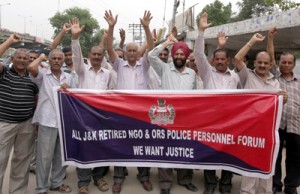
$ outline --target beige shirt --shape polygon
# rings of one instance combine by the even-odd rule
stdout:
[[[248,69],[245,65],[238,73],[239,77],[240,77],[241,83],[244,89],[280,89],[280,85],[278,81],[273,74],[269,73],[267,80],[260,79],[262,78],[256,74],[255,70]]]

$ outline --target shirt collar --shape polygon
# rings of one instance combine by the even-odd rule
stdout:
[[[300,75],[294,74],[294,72],[292,72],[292,79],[289,81],[296,80],[294,81],[300,80]],[[282,75],[280,72],[280,78],[281,76],[284,80],[285,79]]]
[[[88,68],[88,70],[94,70],[94,69],[91,64],[87,64]],[[101,65],[99,70],[100,72],[104,70],[102,68]]]
[[[29,74],[27,70],[26,69],[24,75],[20,76],[22,75],[18,75],[20,74],[15,70],[13,64],[10,69],[11,72],[22,77],[29,76]]]
[[[181,72],[180,72],[176,69],[174,64],[172,62],[171,67],[171,71],[173,71],[177,72],[181,74],[190,74],[190,72],[189,72],[187,67],[185,66],[184,70]]]
[[[61,79],[60,77],[61,80],[65,78],[66,78],[65,73],[65,72],[61,70],[61,77],[60,75]],[[50,68],[46,70],[46,75],[52,75],[53,74]]]
[[[216,72],[224,74],[228,74],[231,75],[232,73],[232,72],[228,67],[224,73],[223,73],[219,71],[214,67],[212,67],[212,70]]]
[[[275,79],[275,76],[271,73],[269,72],[268,74],[267,81],[273,79]],[[258,79],[263,79],[256,73],[255,69],[253,70],[252,70],[256,77],[260,78]]]
[[[298,80],[300,80],[300,75],[294,74],[293,72],[293,79]]]
[[[136,61],[136,63],[134,67],[131,66],[128,62],[129,61],[123,61],[125,62],[122,64],[124,67],[127,66],[130,68],[134,69],[138,66],[141,66],[143,64],[139,61]]]

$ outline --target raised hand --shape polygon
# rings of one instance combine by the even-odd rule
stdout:
[[[217,34],[218,40],[218,48],[222,48],[226,45],[228,38],[229,37],[226,37],[224,32],[218,32],[218,36]]]
[[[199,24],[199,30],[202,31],[203,31],[210,26],[211,26],[211,23],[207,23],[208,19],[208,15],[205,11],[200,17]]]
[[[252,36],[251,41],[253,40],[255,42],[262,42],[265,38],[265,36],[264,36],[259,33],[256,33]]]
[[[144,14],[143,18],[140,18],[140,21],[144,28],[149,27],[150,22],[153,17],[151,15],[150,11],[145,10],[147,11],[144,12]]]
[[[65,32],[67,32],[71,30],[71,24],[69,23],[64,23],[62,30]]]
[[[268,32],[268,37],[274,37],[276,35],[277,31],[278,31],[276,27],[271,27]]]
[[[175,37],[179,36],[178,35],[177,27],[175,26],[174,26],[171,31],[171,34]]]
[[[43,53],[41,54],[40,54],[38,59],[42,61],[47,61],[47,56]]]
[[[21,37],[19,35],[15,34],[11,34],[9,38],[9,39],[12,43],[16,43],[20,41],[21,39]]]
[[[179,41],[176,39],[177,38],[172,35],[174,34],[170,34],[167,39],[166,41],[168,45],[174,44],[174,43]]]
[[[71,22],[70,20],[71,28],[72,38],[75,39],[77,39],[80,33],[83,31],[84,27],[85,26],[80,27],[80,23],[78,18],[72,18]]]
[[[120,39],[124,39],[125,40],[126,35],[125,30],[121,28],[120,30],[119,28]]]
[[[107,11],[106,9],[104,19],[106,20],[109,26],[114,27],[117,22],[118,15],[115,16],[115,19],[113,16],[111,10]]]

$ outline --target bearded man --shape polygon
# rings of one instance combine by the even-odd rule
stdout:
[[[165,42],[159,45],[149,52],[148,57],[149,62],[161,79],[162,89],[167,90],[187,90],[196,89],[197,84],[197,80],[195,71],[185,66],[190,53],[190,50],[186,43],[180,41],[178,42],[174,36],[170,35]],[[159,180],[159,185],[161,190],[160,194],[170,194],[170,190],[173,182],[173,168],[158,168]],[[193,169],[177,169],[177,176],[178,184],[184,186],[191,191],[195,192],[199,189],[192,183],[192,179]],[[166,63],[162,61],[159,57],[159,53],[161,53],[164,49],[172,44],[171,54],[173,63]]]

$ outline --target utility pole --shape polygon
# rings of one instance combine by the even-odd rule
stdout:
[[[166,6],[166,0],[165,1],[164,10],[163,23],[163,27],[164,29],[165,20]]]
[[[185,10],[185,0],[183,0],[183,7],[182,20],[182,32],[184,31],[184,27],[185,21],[184,20],[184,16],[185,12],[184,14]]]
[[[33,16],[24,16],[19,14],[18,16],[23,17],[24,21],[24,35],[26,32],[26,20],[27,18],[31,18]]]
[[[175,19],[177,11],[177,8],[179,4],[178,5],[179,1],[175,0],[174,0],[173,11],[173,13],[171,25],[169,30],[171,31],[175,25]]]
[[[132,33],[133,41],[133,42],[137,42],[134,40],[137,40],[136,35],[137,34],[139,34],[139,40],[138,38],[139,42],[138,42],[140,46],[142,43],[143,38],[142,37],[142,25],[140,24],[136,24],[132,23],[134,24],[129,24],[129,31],[130,29],[129,33]]]

